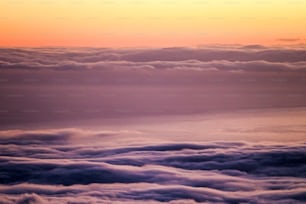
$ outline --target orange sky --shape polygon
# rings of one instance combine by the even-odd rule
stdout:
[[[59,1],[51,0],[0,0],[0,46],[86,46],[109,47],[137,47],[148,46],[153,47],[176,46],[194,46],[206,44],[285,44],[302,43],[306,42],[306,0],[293,1],[289,0],[269,1],[247,0],[233,1],[217,0],[212,1],[206,0],[127,0],[123,1],[115,0],[63,0]]]

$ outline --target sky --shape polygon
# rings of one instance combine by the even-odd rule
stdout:
[[[7,47],[73,46],[97,47],[155,47],[178,46],[199,46],[207,44],[261,44],[265,45],[286,44],[295,44],[304,43],[306,38],[306,0],[261,1],[247,0],[242,1],[236,0],[216,0],[212,1],[204,0],[180,0],[176,1],[170,0],[128,0],[124,1],[114,0],[64,0],[60,1],[44,0],[0,0],[0,24],[1,30],[0,47]]]

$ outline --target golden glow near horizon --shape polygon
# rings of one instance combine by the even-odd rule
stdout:
[[[257,0],[166,0],[65,0],[0,0],[0,46],[88,46],[111,47],[128,47],[151,46],[157,47],[170,46],[195,46],[203,44],[267,44],[304,43],[306,38],[306,0],[281,0],[277,1]]]

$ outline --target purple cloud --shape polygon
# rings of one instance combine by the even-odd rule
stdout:
[[[116,118],[161,115],[169,115],[202,113],[219,110],[237,110],[254,108],[283,107],[300,107],[306,105],[306,55],[304,47],[279,48],[251,45],[242,47],[208,47],[196,49],[186,48],[142,49],[55,48],[0,49],[0,68],[1,76],[0,81],[1,87],[0,126],[8,126],[24,124],[34,124],[51,121],[67,121],[87,119]]]
[[[266,134],[280,134],[275,140],[291,136],[293,141],[299,140],[306,127],[302,125],[303,109],[306,105],[306,52],[304,47],[266,47],[258,45],[220,47],[147,49],[54,48],[40,48],[0,49],[0,101],[0,128],[4,129],[0,134],[0,203],[11,204],[40,203],[68,204],[103,203],[202,203],[304,203],[306,199],[305,183],[306,171],[306,142],[280,143],[233,141],[210,141],[218,138],[227,139],[233,135],[246,140],[253,135],[265,139]],[[221,118],[203,124],[196,121],[198,115],[213,116],[228,112],[236,112],[240,119],[224,116],[227,123],[220,123],[227,127],[216,126]],[[243,117],[244,110],[261,111],[251,117]],[[278,116],[265,114],[276,110]],[[110,131],[100,131],[105,127],[112,127]],[[67,127],[78,127],[81,129],[67,129]],[[280,108],[294,112],[279,111]],[[95,127],[86,130],[80,127]],[[287,124],[281,124],[285,117]],[[164,116],[172,118],[164,121]],[[275,120],[277,124],[268,125]]]
[[[93,145],[79,146],[72,145],[73,137],[82,137],[79,131],[71,131],[71,142],[65,143],[67,139],[58,130],[58,138],[54,129],[52,135],[52,140],[56,141],[45,147],[38,142],[34,147],[30,141],[42,140],[46,143],[50,141],[50,132],[33,134],[24,133],[26,143],[17,143],[8,138],[18,138],[20,134],[15,135],[11,133],[6,139],[1,138],[1,142],[7,140],[6,144],[1,144],[0,163],[0,193],[8,203],[41,203],[56,202],[56,197],[61,197],[63,203],[68,203],[77,198],[86,196],[95,203],[104,202],[107,198],[113,202],[140,200],[141,201],[168,202],[182,200],[191,200],[195,202],[219,202],[223,203],[236,202],[266,202],[297,203],[305,201],[306,147],[304,143],[295,143],[290,146],[286,145],[236,142],[210,142],[198,144],[188,143],[167,143],[138,146],[122,146],[116,145],[107,148]],[[97,135],[93,132],[87,138]],[[25,150],[29,148],[33,150],[30,152]]]

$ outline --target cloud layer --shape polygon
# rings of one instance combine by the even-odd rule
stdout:
[[[233,143],[234,133],[239,138],[251,141],[251,137],[265,138],[266,134],[271,137],[279,136],[272,141],[283,138],[293,141],[303,141],[304,123],[303,109],[306,105],[306,52],[304,47],[289,47],[277,48],[252,45],[241,47],[237,46],[227,47],[220,46],[197,48],[127,49],[63,48],[32,48],[0,49],[0,101],[0,128],[7,130],[0,132],[0,204],[43,204],[134,203],[302,203],[306,202],[306,142],[282,143],[257,143],[237,141]],[[265,110],[249,117],[234,118],[227,116],[203,123],[196,121],[195,114],[236,112],[247,110]],[[87,126],[111,126],[113,131],[88,131],[77,129],[57,129],[59,128]],[[276,111],[278,116],[265,115],[266,111],[275,108],[285,108],[288,112]],[[137,129],[132,127],[134,118],[142,118]],[[173,119],[172,123],[163,121],[165,114]],[[227,141],[211,142],[215,138],[222,138]],[[130,131],[119,131],[122,125]],[[159,123],[147,122],[156,118]]]
[[[200,48],[124,49],[80,48],[32,48],[0,49],[0,81],[1,87],[0,126],[24,125],[55,121],[63,122],[87,119],[97,119],[168,115],[203,113],[218,111],[234,111],[244,109],[265,108],[306,107],[306,52],[304,46],[286,47],[266,47],[257,45],[247,46],[208,46]]]
[[[85,145],[73,142],[78,138],[83,137],[87,138],[96,137],[98,133],[91,132],[86,135],[84,131],[76,130],[51,130],[53,131],[27,132],[2,131],[0,141],[1,145],[0,162],[0,192],[1,198],[0,203],[120,203],[135,203],[139,202],[158,203],[166,202],[181,203],[198,203],[202,202],[233,203],[243,202],[250,203],[302,203],[306,201],[306,187],[305,183],[306,173],[306,143],[274,144],[235,142],[177,143],[154,143],[134,146],[120,145],[115,142],[110,146]],[[15,141],[22,137],[25,142],[19,143]]]
[[[49,48],[27,49],[0,49],[0,69],[7,69],[36,70],[53,70],[66,71],[70,70],[79,71],[83,70],[115,71],[117,72],[129,70],[145,71],[149,72],[170,70],[201,71],[243,71],[260,72],[289,71],[306,72],[306,64],[305,60],[306,54],[305,48],[302,47],[298,48],[293,47],[289,48],[273,48],[258,46],[246,46],[244,47],[210,47],[194,49],[188,48],[141,49],[116,49],[72,48]]]

